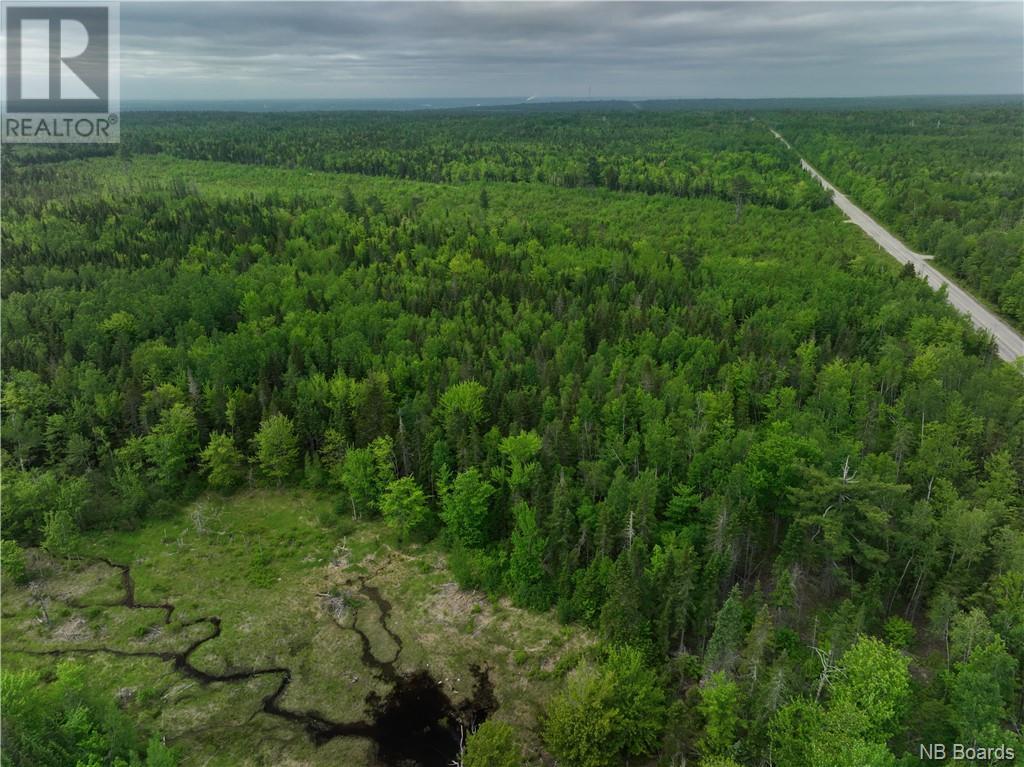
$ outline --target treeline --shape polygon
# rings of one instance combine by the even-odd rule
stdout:
[[[915,250],[937,256],[937,264],[960,283],[992,304],[1019,327],[1024,326],[1024,153],[1024,108],[1019,105],[994,108],[807,113],[771,117],[795,148],[857,202],[898,234]]]
[[[35,164],[5,177],[3,368],[4,537],[70,552],[82,527],[136,525],[208,487],[226,490],[245,482],[300,483],[335,494],[338,516],[383,517],[406,541],[443,537],[459,582],[592,627],[609,643],[604,659],[574,671],[543,721],[546,746],[566,765],[604,765],[657,752],[718,765],[776,763],[806,767],[884,765],[925,742],[1020,743],[1024,523],[1024,378],[921,282],[902,275],[831,212],[779,211],[749,206],[738,222],[735,205],[515,185],[467,186],[429,196],[366,193],[357,183],[330,196],[297,194],[203,195],[186,183],[126,192],[94,191],[90,168]]]

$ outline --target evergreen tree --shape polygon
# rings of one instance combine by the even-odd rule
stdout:
[[[550,608],[552,596],[548,576],[544,568],[543,558],[546,547],[546,542],[537,523],[535,512],[524,502],[520,501],[512,510],[515,522],[511,538],[511,553],[509,563],[509,589],[515,603],[519,606],[539,610]]]
[[[646,549],[641,541],[630,548],[623,551],[616,561],[608,587],[608,594],[601,613],[601,626],[604,637],[613,644],[633,646],[646,653],[651,651],[651,626],[644,609],[649,605],[643,567],[647,560]]]
[[[477,382],[471,380],[456,384],[445,391],[440,400],[440,409],[448,444],[456,447],[459,470],[465,470],[479,459],[479,440],[478,427],[483,419],[485,388]]]
[[[737,586],[733,588],[728,597],[723,604],[716,617],[713,630],[704,657],[704,673],[705,679],[714,672],[723,671],[731,674],[738,666],[744,638],[747,632],[747,622],[742,597]]]
[[[704,720],[704,732],[698,744],[701,753],[708,756],[728,756],[735,747],[739,734],[740,687],[720,671],[716,671],[701,685],[698,709]]]

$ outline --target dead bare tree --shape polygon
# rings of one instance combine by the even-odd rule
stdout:
[[[465,726],[461,723],[459,725],[459,745],[457,758],[452,759],[449,763],[449,767],[463,767],[465,758],[466,739],[467,735]]]
[[[825,687],[830,681],[832,676],[836,671],[838,667],[834,660],[834,652],[830,649],[827,653],[816,646],[812,648],[817,655],[821,663],[822,667],[819,677],[815,700],[819,700],[822,693]]]
[[[204,535],[207,531],[206,525],[207,521],[205,513],[205,505],[199,504],[192,512],[190,516],[191,523],[197,534]]]
[[[37,618],[38,622],[46,626],[50,626],[50,618],[48,613],[47,604],[49,599],[48,595],[43,592],[41,586],[38,582],[34,582],[29,585],[29,589],[31,602],[38,605],[40,610],[41,616]]]

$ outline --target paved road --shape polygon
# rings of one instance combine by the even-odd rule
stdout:
[[[902,263],[912,263],[918,275],[923,276],[931,287],[937,291],[941,286],[946,286],[948,300],[956,309],[970,318],[975,326],[990,333],[995,340],[1000,357],[1010,362],[1024,356],[1024,338],[1000,318],[981,304],[968,293],[927,262],[932,257],[914,252],[840,192],[812,166],[801,157],[801,166],[826,189],[832,192],[834,203],[859,227],[892,256]],[[789,148],[789,144],[776,130],[770,129],[774,136]]]

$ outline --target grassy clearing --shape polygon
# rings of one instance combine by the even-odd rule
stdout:
[[[215,615],[222,620],[221,636],[200,646],[190,660],[204,671],[223,673],[258,667],[288,666],[293,679],[280,704],[291,710],[315,710],[333,720],[361,720],[367,692],[387,689],[362,663],[359,636],[336,622],[325,594],[345,595],[348,610],[371,641],[376,658],[391,659],[397,647],[380,625],[377,607],[355,595],[361,578],[392,604],[388,625],[405,645],[395,667],[400,672],[429,668],[455,702],[469,696],[473,684],[468,668],[474,663],[488,666],[500,706],[496,717],[514,723],[529,749],[536,750],[535,724],[538,712],[557,684],[556,663],[586,647],[591,641],[580,629],[560,626],[551,615],[537,615],[457,589],[437,545],[399,549],[379,522],[358,523],[344,536],[318,523],[330,510],[330,501],[305,492],[260,490],[240,493],[228,500],[206,495],[170,518],[151,521],[138,531],[90,535],[83,544],[83,561],[64,566],[34,554],[32,582],[5,592],[3,645],[7,668],[52,669],[56,659],[16,651],[107,647],[127,651],[180,651],[210,631],[209,624],[184,625],[195,619]],[[368,742],[338,738],[317,749],[299,727],[261,712],[261,700],[277,686],[280,676],[270,675],[239,682],[202,684],[187,678],[160,659],[79,653],[97,686],[117,696],[132,716],[182,748],[186,765],[372,764]],[[93,559],[100,556],[131,566],[137,603],[174,603],[172,621],[164,626],[162,610],[111,606],[123,597],[119,572]],[[40,619],[44,605],[50,622]]]

